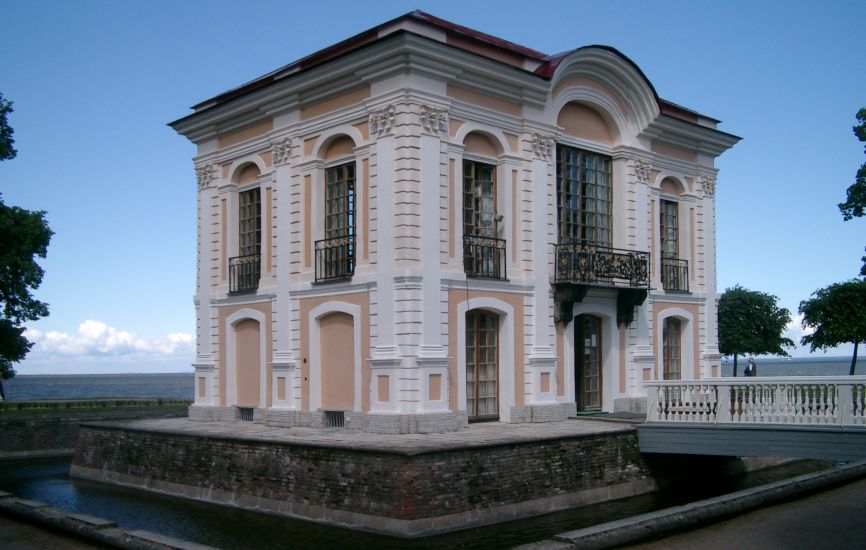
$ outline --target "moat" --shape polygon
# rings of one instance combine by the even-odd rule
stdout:
[[[5,461],[0,472],[0,489],[24,498],[43,501],[70,512],[84,513],[109,519],[128,529],[144,529],[203,544],[224,548],[247,548],[344,547],[349,543],[355,548],[504,548],[545,539],[557,533],[643,513],[761,484],[819,469],[827,464],[814,461],[801,461],[746,474],[692,484],[687,487],[586,506],[527,519],[411,540],[378,535],[238,509],[68,478],[70,462],[67,457],[21,461]]]

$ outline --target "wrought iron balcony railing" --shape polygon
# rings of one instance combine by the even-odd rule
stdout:
[[[577,283],[601,286],[623,286],[649,288],[650,280],[649,274],[650,256],[649,252],[618,249],[588,242],[576,242],[555,245],[554,283]]]
[[[470,235],[464,235],[464,267],[466,275],[471,277],[506,280],[506,241],[502,239]]]
[[[323,282],[349,279],[353,276],[354,270],[355,237],[351,235],[320,240],[315,242],[315,282]]]
[[[257,291],[260,277],[260,269],[261,259],[259,254],[248,255],[235,257],[229,259],[229,294],[237,294],[252,293]]]
[[[662,285],[665,291],[689,292],[688,275],[688,260],[669,258],[662,258],[661,271]]]

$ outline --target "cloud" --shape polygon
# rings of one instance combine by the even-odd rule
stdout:
[[[115,357],[136,355],[161,357],[193,354],[194,348],[194,335],[185,333],[170,333],[164,337],[153,339],[142,338],[131,332],[117,329],[101,321],[87,320],[80,324],[75,334],[53,331],[44,332],[30,328],[24,332],[24,336],[34,344],[31,353],[70,357],[93,356],[104,356]]]
[[[799,347],[801,338],[804,336],[814,333],[815,328],[810,326],[803,328],[802,324],[803,318],[803,314],[795,314],[790,320],[786,326],[782,335],[794,341],[795,345]]]

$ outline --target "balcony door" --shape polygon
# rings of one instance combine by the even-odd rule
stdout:
[[[583,314],[575,318],[575,387],[575,397],[579,411],[594,411],[601,410],[602,404],[601,398],[603,385],[602,368],[602,319],[598,316]]]

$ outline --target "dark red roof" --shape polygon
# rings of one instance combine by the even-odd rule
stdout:
[[[384,28],[408,19],[440,29],[449,35],[461,38],[469,43],[495,48],[509,55],[523,57],[542,64],[533,72],[538,76],[548,80],[552,77],[561,61],[570,54],[584,48],[601,48],[606,49],[622,57],[640,73],[655,96],[661,112],[696,124],[701,119],[714,122],[720,121],[659,98],[653,86],[637,65],[615,48],[596,45],[583,47],[553,55],[548,55],[515,43],[462,26],[434,16],[419,10],[415,10],[316,52],[247,83],[195,105],[192,109],[199,111],[228,102],[235,98],[265,87],[285,77],[306,70],[375,42],[379,39],[379,32]],[[459,41],[451,45],[458,48],[462,47]]]

